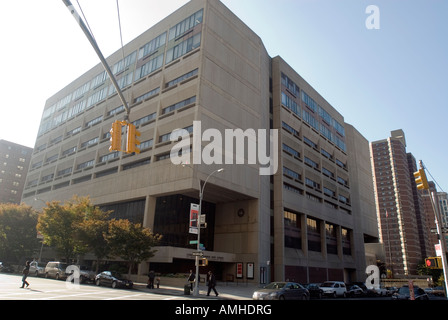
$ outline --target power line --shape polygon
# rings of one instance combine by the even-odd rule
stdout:
[[[436,184],[441,192],[445,192],[444,191],[441,186],[440,186],[432,175],[429,170],[423,162],[422,161],[423,168],[427,171],[430,176],[432,181]]]

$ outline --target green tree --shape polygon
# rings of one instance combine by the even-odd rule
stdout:
[[[39,241],[37,238],[36,226],[37,220],[37,213],[30,206],[14,204],[0,204],[0,257],[7,261],[19,263],[21,259],[31,257],[39,245]]]
[[[67,264],[78,254],[86,253],[87,248],[86,244],[82,241],[77,226],[84,220],[84,213],[76,208],[76,197],[73,201],[67,202],[63,205],[56,201],[47,203],[47,207],[43,207],[43,213],[39,215],[37,228],[44,237],[44,243],[56,249],[59,255],[66,259]]]
[[[79,238],[86,244],[88,251],[93,253],[97,259],[96,268],[98,274],[100,261],[107,257],[110,252],[110,248],[105,238],[105,236],[109,229],[109,219],[110,211],[102,211],[99,207],[91,205],[90,199],[87,197],[78,199],[78,204],[75,210],[77,210],[84,214],[84,219],[77,227],[79,231]]]
[[[162,237],[161,235],[152,233],[150,229],[142,227],[142,225],[132,223],[128,220],[124,219],[118,220],[114,219],[110,220],[108,234],[106,235],[106,239],[110,247],[112,255],[119,257],[128,262],[129,265],[128,274],[129,279],[131,272],[133,266],[153,257],[156,250],[151,249],[158,244]]]

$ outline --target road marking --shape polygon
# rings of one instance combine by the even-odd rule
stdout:
[[[111,291],[91,291],[87,292],[84,292],[76,294],[63,294],[56,296],[40,298],[36,299],[31,299],[34,300],[42,300],[59,299],[63,299],[69,297],[82,296],[96,294],[101,294],[108,293]],[[65,289],[64,291],[66,291]]]
[[[113,300],[124,299],[134,297],[145,295],[147,294],[144,293],[139,293],[141,294],[137,294],[124,296],[115,297],[102,299],[103,300]]]

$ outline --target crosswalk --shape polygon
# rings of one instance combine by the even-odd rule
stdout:
[[[149,293],[136,290],[113,289],[106,287],[98,287],[94,285],[83,285],[75,286],[64,281],[60,281],[49,279],[31,277],[27,279],[30,284],[29,288],[20,288],[21,284],[21,276],[13,275],[0,274],[0,300],[179,300],[183,299],[183,297],[170,296],[153,293]]]

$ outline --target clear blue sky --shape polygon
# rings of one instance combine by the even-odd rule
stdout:
[[[222,0],[228,7],[259,35],[271,56],[280,55],[357,129],[370,141],[387,138],[392,130],[403,129],[406,135],[407,150],[423,161],[444,191],[448,191],[448,171],[445,164],[448,159],[445,128],[448,114],[448,0]],[[0,138],[33,147],[46,99],[99,62],[98,58],[72,17],[61,1],[2,1],[0,5],[0,25],[2,36],[2,49],[0,53],[3,75]],[[157,1],[153,0],[120,0],[124,42],[128,42],[188,1],[182,0]],[[119,49],[120,43],[115,0],[79,0],[101,49],[106,56]],[[380,30],[368,30],[364,24],[369,15],[365,12],[368,5],[376,5],[380,12]]]

